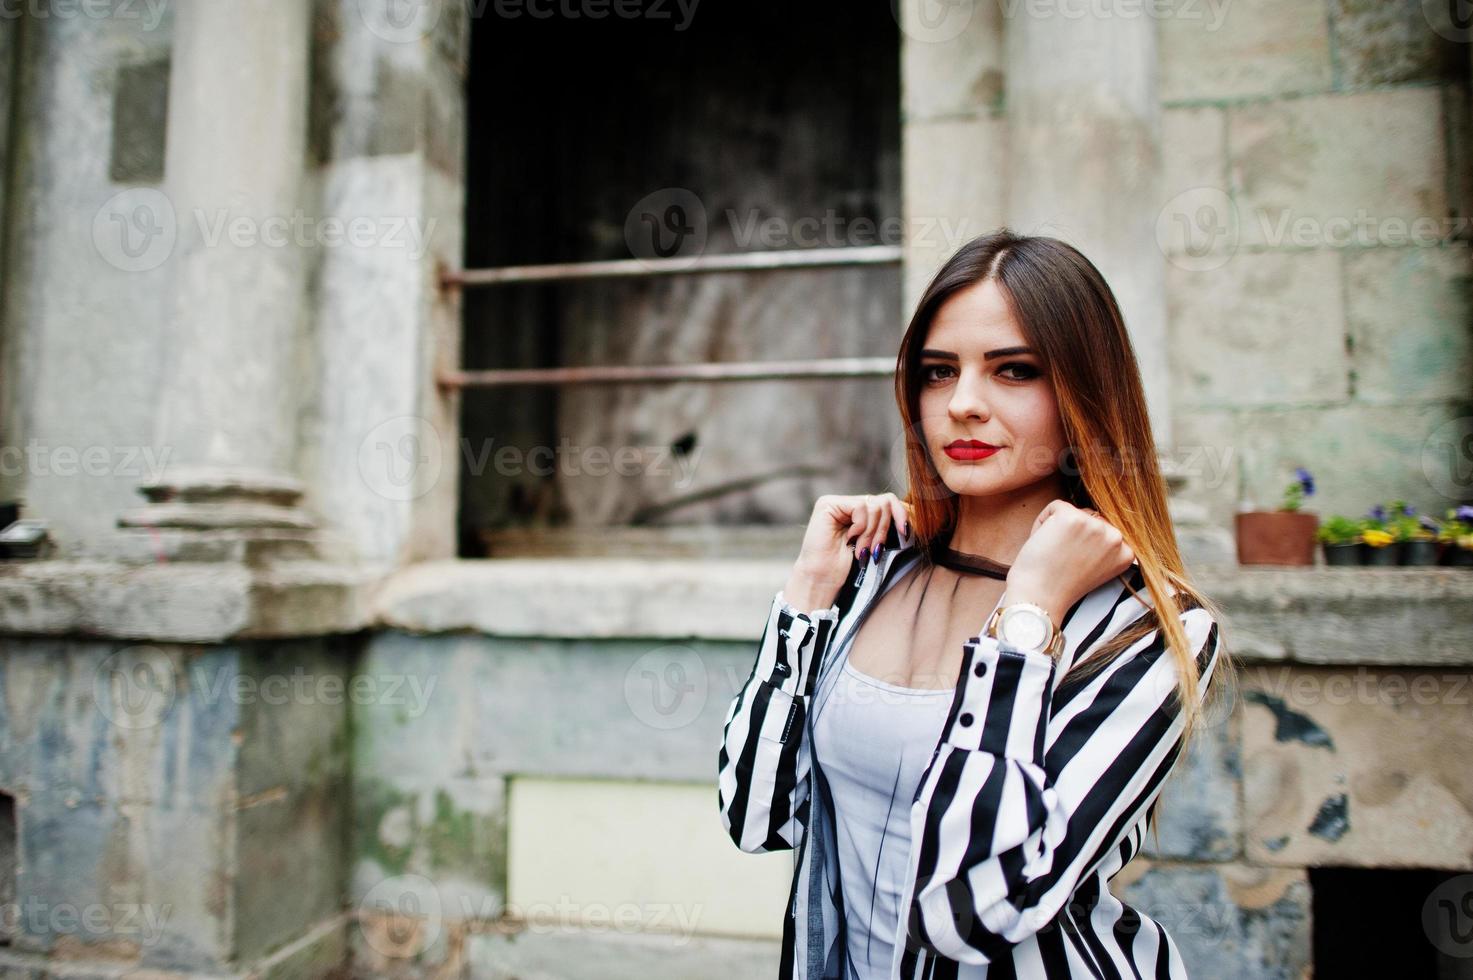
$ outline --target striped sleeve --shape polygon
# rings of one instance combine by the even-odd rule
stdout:
[[[991,637],[974,637],[966,644],[959,684],[964,686],[947,719],[942,739],[913,799],[906,943],[957,961],[977,965],[1008,956],[1009,948],[1049,925],[1082,880],[1091,874],[1144,816],[1180,753],[1183,722],[1176,692],[1178,668],[1157,628],[1120,653],[1110,664],[1065,694],[1054,692],[1056,664],[1048,655],[1010,649]],[[1193,607],[1180,615],[1205,689],[1217,657],[1218,627],[1207,610]],[[1112,630],[1089,643],[1090,648],[1119,633]]]
[[[729,706],[724,723],[718,763],[718,799],[723,825],[740,850],[753,853],[795,849],[806,825],[810,756],[804,729],[814,672],[838,618],[837,605],[805,613],[793,608],[779,590],[772,602],[753,670]]]

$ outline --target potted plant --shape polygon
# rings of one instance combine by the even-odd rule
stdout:
[[[1449,508],[1437,534],[1438,539],[1443,545],[1443,552],[1441,560],[1443,564],[1469,567],[1473,565],[1473,506],[1461,505],[1455,508]]]
[[[1361,522],[1362,564],[1373,566],[1392,566],[1397,564],[1399,559],[1399,550],[1395,545],[1395,535],[1389,528],[1387,511],[1384,505],[1376,504]]]
[[[1414,507],[1402,500],[1392,502],[1398,509],[1391,519],[1390,525],[1400,551],[1399,560],[1401,565],[1436,565],[1438,544],[1436,536],[1439,529],[1437,523],[1424,515],[1418,516]]]
[[[1302,467],[1295,469],[1295,479],[1285,487],[1280,507],[1274,511],[1242,511],[1235,515],[1235,534],[1239,564],[1313,565],[1318,517],[1313,513],[1301,511],[1303,500],[1315,492],[1312,475]]]
[[[1336,566],[1348,566],[1359,565],[1361,560],[1361,523],[1356,519],[1341,515],[1332,515],[1317,528],[1316,537],[1322,546],[1326,564]]]

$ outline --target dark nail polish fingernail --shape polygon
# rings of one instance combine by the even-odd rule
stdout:
[[[869,555],[869,549],[867,546],[861,550],[860,555],[860,559],[865,560]]]

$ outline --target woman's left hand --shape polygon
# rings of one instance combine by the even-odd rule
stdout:
[[[1056,626],[1060,625],[1063,614],[1078,600],[1100,585],[1124,572],[1135,559],[1134,551],[1126,544],[1120,531],[1106,521],[1093,509],[1077,507],[1060,498],[1050,502],[1038,515],[1027,539],[1012,563],[1007,579],[1005,602],[1023,601],[1035,603],[1048,610]]]

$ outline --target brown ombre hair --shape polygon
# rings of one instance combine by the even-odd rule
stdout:
[[[924,555],[932,541],[953,529],[959,512],[958,497],[941,481],[924,440],[919,405],[923,377],[920,354],[937,311],[957,292],[990,280],[996,283],[1030,346],[1037,350],[1053,390],[1068,448],[1059,462],[1071,504],[1094,509],[1120,532],[1134,553],[1153,603],[1140,598],[1122,573],[1118,580],[1149,608],[1146,614],[1070,669],[1064,683],[1075,683],[1100,669],[1159,626],[1179,670],[1178,695],[1185,719],[1183,753],[1196,730],[1207,703],[1199,700],[1199,668],[1179,616],[1188,608],[1205,607],[1221,629],[1220,609],[1188,582],[1168,509],[1166,484],[1158,461],[1137,360],[1114,295],[1096,267],[1076,249],[1059,239],[1019,235],[1004,227],[966,243],[945,262],[922,294],[900,345],[895,376],[895,393],[903,421],[912,529]],[[1224,643],[1219,643],[1219,662],[1213,676],[1235,673]]]

